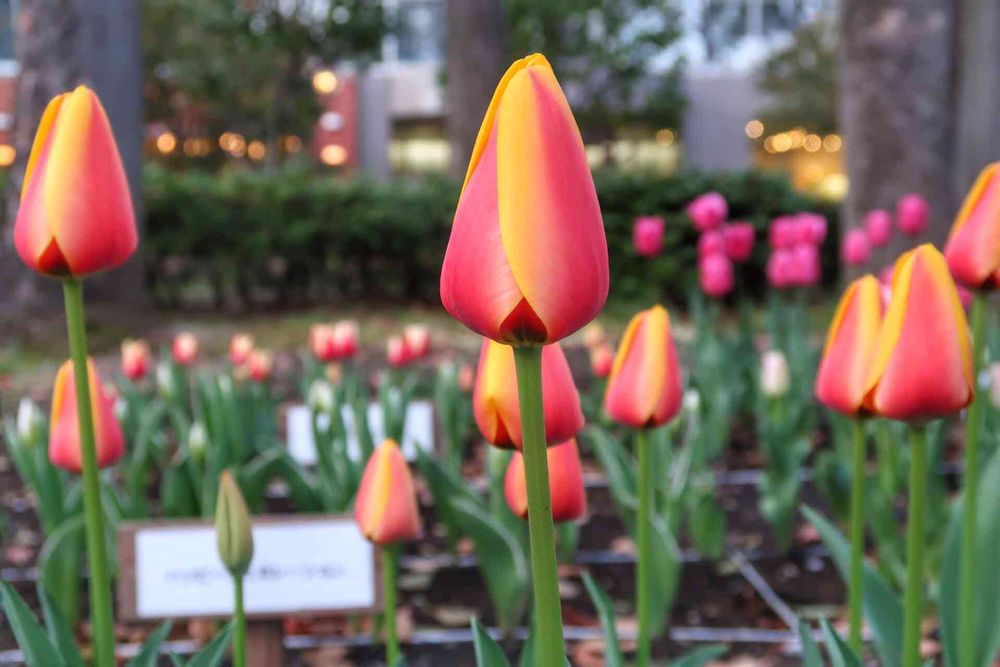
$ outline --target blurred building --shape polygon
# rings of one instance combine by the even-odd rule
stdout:
[[[14,53],[14,0],[0,0],[0,167],[6,167],[13,163],[15,156],[15,151],[12,145],[12,132],[14,119],[16,86],[16,79],[18,68]]]

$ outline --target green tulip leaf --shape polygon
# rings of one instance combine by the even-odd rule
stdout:
[[[10,584],[5,581],[0,583],[0,589],[3,593],[3,608],[12,632],[23,654],[24,662],[28,665],[58,665],[62,664],[60,653],[38,621],[34,616],[26,603]]]
[[[136,656],[128,663],[128,667],[157,667],[158,663],[161,645],[169,634],[172,627],[172,621],[166,621],[159,626],[148,636],[146,640],[141,646]]]
[[[510,664],[502,649],[485,630],[476,618],[471,623],[473,634],[475,655],[477,667],[510,667]]]
[[[603,590],[598,586],[589,573],[584,573],[583,580],[586,588],[592,602],[597,610],[605,636],[604,663],[606,667],[624,667],[625,663],[620,646],[615,623],[615,615],[611,600]]]

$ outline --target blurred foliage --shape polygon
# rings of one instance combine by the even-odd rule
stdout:
[[[829,21],[820,20],[796,30],[794,41],[790,46],[772,55],[766,63],[759,85],[761,90],[772,97],[772,105],[761,111],[760,118],[766,127],[779,131],[801,126],[808,131],[823,134],[835,132],[837,127],[838,96],[837,91],[837,36],[835,26]]]
[[[380,0],[330,0],[324,4],[303,0],[142,0],[142,45],[146,85],[145,94],[147,122],[166,121],[180,125],[184,134],[214,137],[227,130],[273,143],[280,134],[308,134],[320,111],[311,80],[315,71],[348,58],[363,63],[378,54],[387,26]]]
[[[681,34],[680,15],[674,1],[665,0],[502,0],[509,20],[512,59],[534,52],[542,52],[552,62],[585,135],[592,141],[612,138],[614,129],[624,125],[648,125],[655,128],[680,126],[685,100],[680,86],[681,68],[680,62],[652,77],[649,73],[654,62]]]
[[[437,300],[439,275],[459,189],[457,182],[435,177],[417,183],[396,181],[337,180],[315,174],[304,168],[284,167],[271,173],[235,169],[217,174],[199,171],[175,172],[154,164],[147,166],[144,177],[147,236],[144,245],[151,289],[160,302],[171,306],[196,294],[217,304],[349,300]],[[689,201],[705,191],[718,190],[728,199],[732,218],[749,220],[757,228],[757,243],[751,260],[738,270],[740,294],[764,295],[764,265],[767,257],[766,226],[775,215],[804,210],[818,211],[830,217],[831,230],[824,248],[824,274],[828,284],[837,279],[836,207],[795,192],[785,176],[754,171],[722,173],[684,172],[670,177],[608,170],[597,173],[595,179],[604,217],[609,249],[613,301],[628,302],[684,301],[697,284],[697,234],[683,211]],[[663,215],[668,223],[663,252],[652,260],[637,258],[631,242],[633,221],[637,215]]]

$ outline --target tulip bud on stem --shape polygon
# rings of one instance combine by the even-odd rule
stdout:
[[[396,620],[397,598],[397,587],[396,583],[398,550],[397,545],[387,545],[382,548],[381,555],[383,582],[384,606],[384,621],[387,665],[391,666],[395,665],[400,656],[400,647],[397,632]]]
[[[903,667],[919,667],[920,663],[921,624],[923,607],[923,585],[926,494],[927,478],[927,443],[926,424],[911,424],[911,459],[909,493],[908,520],[906,539],[906,583],[904,605]]]
[[[976,534],[979,476],[979,432],[982,420],[982,392],[977,392],[968,409],[965,427],[965,452],[962,508],[963,506],[958,623],[959,640],[958,645],[959,666],[964,667],[974,667],[974,629],[973,606],[976,584],[974,555],[976,544]],[[973,348],[973,377],[978,379],[981,370],[985,332],[985,298],[983,290],[975,290],[971,307],[971,331]]]
[[[115,663],[114,627],[107,561],[100,478],[98,468],[88,366],[82,283],[74,279],[67,279],[62,282],[71,355],[73,366],[80,434],[84,508],[91,616],[93,625],[93,641],[94,663],[95,667],[112,667]]]
[[[649,454],[650,443],[644,428],[636,432],[637,439],[636,446],[638,453],[638,491],[637,546],[636,601],[638,621],[637,667],[648,667],[651,659],[651,626],[650,605],[651,583],[650,540],[652,492],[652,467]]]
[[[542,375],[542,347],[513,347],[520,408],[527,497],[537,645],[537,664],[543,667],[561,667],[565,664],[561,609],[556,568],[556,556],[548,468],[541,381]]]
[[[850,521],[850,536],[851,546],[849,580],[849,646],[860,657],[863,648],[862,639],[862,567],[864,548],[864,502],[866,439],[865,421],[855,418],[853,422],[853,455]]]

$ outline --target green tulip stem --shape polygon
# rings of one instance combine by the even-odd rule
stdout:
[[[927,476],[927,443],[926,426],[922,424],[911,425],[911,459],[909,493],[909,517],[906,535],[906,583],[904,603],[904,616],[903,667],[920,667],[921,624],[923,607],[924,542]]]
[[[853,456],[850,522],[850,534],[851,546],[849,580],[849,646],[860,657],[862,649],[862,567],[864,548],[864,502],[866,438],[865,421],[855,418],[853,426]]]
[[[387,666],[391,667],[396,664],[401,654],[397,631],[396,619],[397,601],[397,586],[396,582],[397,568],[397,547],[393,545],[387,545],[382,548],[381,553],[383,581],[384,609],[384,622]]]
[[[563,667],[565,663],[561,608],[556,567],[556,555],[549,483],[541,378],[542,347],[513,347],[514,354],[520,409],[528,507],[530,543],[536,631],[536,666],[541,667]]]
[[[235,594],[235,612],[234,617],[235,623],[232,654],[233,662],[233,667],[246,667],[246,653],[247,621],[244,606],[244,581],[243,576],[234,576],[233,579]]]
[[[650,525],[652,498],[652,470],[649,451],[650,444],[644,429],[637,432],[636,447],[638,451],[638,513],[636,530],[637,536],[636,603],[638,622],[637,667],[648,667],[651,659],[651,582]]]
[[[91,400],[82,283],[67,278],[63,283],[64,298],[71,355],[73,365],[80,436],[85,526],[89,583],[90,609],[93,631],[94,667],[113,667],[115,663],[114,625],[105,536],[104,520]]]
[[[958,614],[958,654],[960,667],[974,667],[974,626],[973,603],[975,595],[975,557],[979,475],[979,434],[982,418],[982,398],[977,391],[967,413],[965,429],[965,458],[964,465],[962,533],[961,539],[959,605]],[[973,371],[974,385],[978,385],[978,378],[982,362],[985,331],[985,298],[982,290],[975,290],[971,307],[971,326],[973,349]]]

